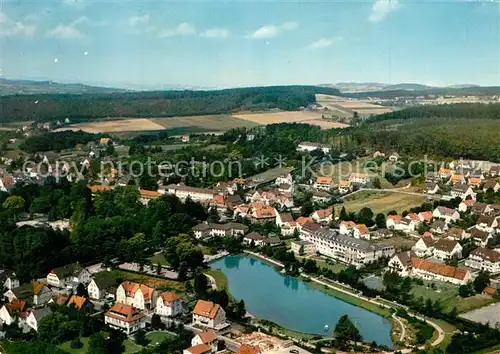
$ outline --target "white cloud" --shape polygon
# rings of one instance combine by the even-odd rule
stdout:
[[[277,36],[284,32],[296,29],[299,25],[295,22],[287,22],[281,25],[268,25],[260,27],[251,34],[246,37],[248,38],[259,39],[268,38],[272,38]]]
[[[200,36],[208,38],[225,38],[229,36],[230,34],[229,30],[228,30],[224,28],[211,28],[213,29],[208,29],[201,33],[200,32]]]
[[[177,26],[177,27],[170,29],[165,29],[160,31],[158,35],[159,37],[166,38],[178,36],[184,36],[193,35],[197,33],[195,26],[189,23],[182,23]]]
[[[150,20],[150,16],[147,14],[146,14],[139,16],[137,15],[131,16],[128,21],[130,26],[135,27],[142,25],[149,24]]]
[[[77,9],[81,9],[85,8],[86,4],[84,0],[62,0],[62,3],[69,6]]]
[[[373,5],[369,19],[370,22],[379,22],[383,20],[392,12],[399,8],[399,0],[376,0]]]
[[[343,38],[339,36],[331,38],[323,37],[311,43],[308,47],[311,50],[324,48],[328,47],[337,42],[341,42]]]
[[[24,23],[10,19],[7,15],[0,11],[0,37],[9,37],[18,35],[21,36],[29,36],[33,35],[36,29],[36,26]]]
[[[85,35],[80,29],[76,28],[81,24],[88,22],[89,20],[87,17],[83,16],[68,24],[60,24],[56,26],[56,27],[52,29],[47,31],[46,35],[49,37],[64,39],[76,39],[85,37]]]

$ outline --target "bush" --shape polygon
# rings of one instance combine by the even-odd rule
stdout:
[[[83,344],[78,336],[71,341],[71,348],[74,349],[79,349],[83,347]]]

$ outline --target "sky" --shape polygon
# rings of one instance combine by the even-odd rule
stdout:
[[[472,84],[500,85],[500,1],[460,1],[348,0],[336,1],[320,0],[284,1],[247,0],[205,1],[135,0],[0,0],[0,73],[3,78],[48,80],[119,87],[159,89],[177,85],[185,87],[228,87],[348,82],[417,83],[433,85]]]

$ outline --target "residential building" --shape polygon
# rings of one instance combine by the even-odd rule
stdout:
[[[424,236],[419,239],[412,248],[412,250],[416,255],[418,257],[423,257],[423,258],[432,256],[434,251],[434,247],[435,241],[432,237],[428,236]]]
[[[140,194],[140,198],[139,200],[142,204],[147,206],[150,200],[153,200],[158,198],[162,195],[160,192],[156,191],[152,191],[143,189],[139,189]]]
[[[438,206],[433,212],[433,216],[434,218],[443,219],[448,223],[453,222],[451,221],[456,221],[460,219],[460,215],[458,211],[442,206]]]
[[[320,190],[314,190],[312,193],[312,201],[318,203],[322,203],[326,204],[332,197],[332,195],[324,191]]]
[[[116,294],[116,286],[114,280],[107,277],[97,276],[91,280],[87,288],[90,299],[98,300],[112,296],[114,299]]]
[[[133,307],[122,303],[117,303],[107,311],[104,316],[105,324],[113,328],[121,330],[128,335],[146,327],[146,315]]]
[[[438,263],[434,263],[428,260],[422,259],[415,257],[409,252],[403,252],[391,258],[389,262],[389,268],[397,272],[402,276],[409,276],[431,281],[441,281],[448,282],[459,285],[467,284],[471,278],[470,271]]]
[[[472,208],[476,202],[472,199],[464,199],[466,200],[462,200],[458,207],[459,212],[466,212],[472,210]]]
[[[52,286],[60,288],[70,287],[72,288],[79,284],[79,283],[86,284],[90,281],[90,274],[85,268],[81,267],[79,263],[73,263],[65,266],[56,268],[50,271],[47,277],[47,283]]]
[[[357,239],[370,239],[369,229],[367,228],[365,224],[356,224],[353,229],[352,234],[353,237]]]
[[[294,184],[293,177],[290,173],[286,174],[283,174],[277,177],[275,181],[275,184],[279,186],[282,185],[292,185]]]
[[[319,176],[316,179],[314,185],[313,183],[313,188],[320,190],[329,191],[332,187],[332,179],[331,177]]]
[[[260,207],[251,208],[250,219],[255,222],[265,222],[269,221],[271,222],[275,222],[276,214],[276,209],[270,206],[258,206]]]
[[[465,184],[465,177],[461,174],[453,174],[450,179],[450,183],[453,184]]]
[[[349,177],[349,181],[356,184],[363,185],[363,186],[369,183],[370,181],[370,179],[368,175],[363,173],[351,173]]]
[[[212,348],[207,344],[199,344],[194,346],[193,346],[183,350],[183,354],[213,354]]]
[[[95,196],[98,193],[106,192],[111,190],[111,187],[104,185],[91,185],[87,188],[89,188],[91,192],[91,194]]]
[[[453,186],[451,190],[451,194],[452,198],[459,198],[463,200],[468,198],[469,197],[474,200],[475,200],[476,196],[476,193],[475,193],[470,185],[461,184],[457,184]]]
[[[483,186],[483,190],[485,193],[488,189],[492,189],[495,193],[499,191],[497,190],[500,190],[500,183],[493,179],[490,179],[485,182]]]
[[[214,196],[218,194],[216,190],[210,189],[190,187],[182,183],[176,185],[172,184],[165,187],[165,192],[169,194],[173,194],[183,201],[188,198],[188,197],[194,201],[205,202],[210,202]]]
[[[257,346],[252,346],[244,344],[242,345],[241,345],[237,352],[234,354],[263,354],[262,350]]]
[[[474,227],[468,230],[471,236],[471,238],[473,238],[476,243],[482,247],[486,247],[486,244],[487,246],[489,240],[493,237],[491,233],[482,230],[476,227]]]
[[[194,234],[196,238],[201,239],[201,238],[218,236],[221,237],[235,237],[243,235],[248,231],[248,226],[244,225],[240,223],[232,222],[224,224],[213,223],[209,223],[205,222],[197,225],[192,228]]]
[[[439,190],[439,185],[437,183],[433,182],[429,182],[427,183],[426,184],[426,193],[429,194],[436,194]]]
[[[433,216],[431,211],[423,211],[419,213],[418,216],[422,223],[423,222],[430,222],[432,220]]]
[[[379,244],[373,244],[364,240],[341,234],[335,231],[320,227],[311,229],[308,226],[313,223],[308,223],[302,228],[300,238],[304,240],[314,243],[317,251],[321,254],[338,260],[347,264],[351,264],[359,268],[362,265],[386,256],[391,256],[394,252],[394,247],[389,245]]]
[[[160,294],[159,293],[156,303],[155,309],[155,313],[161,316],[170,317],[174,317],[179,315],[184,312],[184,302],[182,298],[178,294],[171,292],[164,292]]]
[[[15,288],[20,286],[20,284],[19,280],[14,273],[10,273],[8,276],[7,273],[5,278],[3,278],[3,285],[5,288],[11,290],[9,289]]]
[[[440,179],[444,180],[448,180],[451,177],[452,173],[451,169],[441,168],[440,169],[438,172],[438,175]]]
[[[453,257],[461,258],[462,254],[462,246],[458,242],[454,240],[444,239],[440,239],[433,244],[433,257],[440,260],[445,260],[449,259]]]
[[[283,212],[276,212],[276,218],[275,222],[278,227],[282,227],[283,226],[288,225],[293,222],[294,222],[293,217],[291,213]]]
[[[338,185],[338,189],[339,193],[344,194],[346,194],[352,192],[353,188],[352,183],[348,180],[340,180]]]
[[[494,232],[495,229],[499,227],[498,217],[483,215],[481,215],[477,220],[476,224],[476,228],[483,231],[490,233]]]
[[[89,313],[94,311],[94,306],[92,302],[86,298],[81,296],[73,295],[69,298],[69,299],[66,305],[69,307],[74,306],[77,310]]]
[[[321,209],[314,212],[313,212],[311,216],[314,221],[318,223],[321,223],[328,224],[332,221],[333,217],[332,210],[330,209]]]
[[[198,300],[192,313],[193,325],[198,325],[213,329],[220,329],[226,327],[226,315],[224,309],[219,305],[208,301],[202,300]]]
[[[9,325],[13,324],[17,321],[18,317],[22,317],[22,315],[27,309],[26,303],[23,300],[15,299],[12,302],[4,304],[0,309],[0,324]]]
[[[319,143],[309,142],[300,142],[297,148],[297,151],[313,151],[319,149],[325,153],[326,154],[330,153],[330,149],[327,145]]]
[[[248,234],[243,238],[243,243],[246,245],[251,245],[252,243],[252,241],[255,246],[261,246],[264,244],[263,241],[265,238],[265,237],[256,232],[252,232]]]
[[[290,246],[291,244],[291,249],[295,254],[299,255],[314,254],[316,250],[314,243],[308,241],[302,240],[292,240]]]
[[[469,234],[463,229],[457,227],[453,227],[449,229],[446,235],[447,238],[459,241],[464,239],[470,237],[470,234]]]
[[[262,242],[263,242],[263,245],[271,246],[276,246],[282,244],[282,242],[279,236],[268,236],[270,237],[265,237]]]
[[[23,300],[25,302],[34,306],[41,306],[45,304],[50,300],[52,296],[52,292],[49,288],[46,283],[32,281],[32,282],[20,285],[19,287],[8,290],[4,295],[10,303],[15,299]]]
[[[156,303],[157,293],[154,289],[142,284],[140,284],[128,281],[123,281],[118,287],[116,293],[116,302],[124,304],[133,306],[133,307],[141,310],[148,309],[153,309]]]
[[[500,177],[500,165],[494,165],[496,166],[491,166],[489,171],[489,175],[492,177]]]
[[[36,309],[30,312],[26,319],[26,324],[32,329],[37,332],[38,330],[38,326],[40,322],[43,318],[48,316],[52,314],[52,311],[50,307],[42,307],[44,308]]]
[[[444,234],[449,228],[447,224],[444,220],[437,220],[433,222],[430,227],[430,231],[433,233],[440,234]]]
[[[500,253],[494,250],[488,249],[483,247],[479,247],[472,251],[469,256],[465,261],[465,266],[476,269],[480,270],[487,271],[491,274],[496,274],[500,273]]]
[[[198,345],[204,344],[208,345],[211,349],[212,352],[214,353],[218,351],[218,341],[216,333],[212,330],[208,330],[200,333],[198,333],[192,338],[191,343],[192,347],[194,347]]]
[[[475,188],[479,188],[482,183],[482,179],[478,177],[470,177],[468,180],[468,185],[475,189]]]

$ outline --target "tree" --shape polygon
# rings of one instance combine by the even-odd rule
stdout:
[[[308,216],[314,212],[314,209],[313,204],[311,200],[306,200],[308,201],[305,201],[301,208],[301,215],[304,216]]]
[[[77,296],[88,297],[88,292],[84,284],[80,283],[77,286],[76,290],[76,294]]]
[[[341,348],[346,346],[350,342],[358,342],[362,340],[362,336],[360,335],[359,331],[347,315],[343,315],[339,320],[334,330],[333,335],[336,341]]]
[[[144,330],[141,329],[137,331],[134,337],[135,343],[142,346],[147,346],[148,342]]]
[[[99,332],[94,334],[90,336],[87,354],[107,354],[107,345],[106,340],[103,334]]]
[[[373,187],[377,189],[381,189],[382,188],[380,180],[377,176],[373,181]]]
[[[151,327],[156,330],[159,329],[163,327],[163,323],[161,320],[160,316],[157,314],[153,314],[151,320]]]
[[[83,343],[81,342],[80,337],[75,337],[71,342],[71,348],[74,349],[79,349],[83,347]]]
[[[157,275],[161,274],[162,268],[161,264],[159,263],[157,263],[156,268],[156,273]]]
[[[384,214],[382,213],[378,213],[375,218],[375,223],[379,229],[382,229],[386,227],[386,218]]]
[[[366,207],[364,207],[358,212],[356,220],[358,223],[368,225],[366,226],[371,226],[373,223],[373,217],[374,213],[373,212],[370,208]]]
[[[469,297],[473,295],[474,295],[474,290],[471,284],[469,283],[470,284],[461,285],[458,290],[459,296],[463,298]]]
[[[245,317],[246,313],[246,309],[244,300],[243,299],[239,301],[236,307],[236,311],[235,314],[237,318],[238,319],[242,319]]]
[[[202,297],[206,296],[208,288],[208,281],[206,276],[202,273],[199,273],[195,276],[194,281],[194,290],[196,294],[200,297]]]
[[[478,293],[482,293],[485,288],[490,285],[490,277],[489,273],[484,271],[480,271],[477,277],[475,278],[473,282],[474,290]]]
[[[22,197],[15,195],[11,196],[9,196],[2,204],[3,208],[12,211],[12,212],[16,218],[17,214],[23,210],[25,206],[25,199]]]
[[[348,217],[349,218],[345,208],[344,205],[341,209],[339,216],[339,220],[342,221],[347,221]]]

